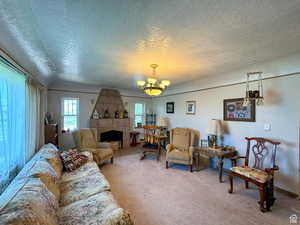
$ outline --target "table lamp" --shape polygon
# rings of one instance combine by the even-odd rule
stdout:
[[[209,132],[208,130],[209,138],[209,142],[211,146],[211,147],[216,148],[218,147],[218,142],[217,144],[218,136],[222,136],[222,131],[221,120],[216,119],[212,119],[210,123]]]

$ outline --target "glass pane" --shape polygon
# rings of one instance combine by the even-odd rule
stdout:
[[[136,103],[135,106],[135,115],[143,115],[144,113],[144,106],[143,108],[144,105],[140,103]]]
[[[75,129],[77,129],[77,123],[78,117],[76,116],[64,116],[64,130],[71,130],[71,131]]]
[[[143,125],[143,117],[145,116],[141,116],[137,115],[135,117],[135,127],[136,125],[136,128],[138,123],[142,123]]]
[[[78,106],[79,100],[75,99],[64,99],[63,105],[64,103],[63,110],[64,110],[63,115],[69,115],[78,116]]]

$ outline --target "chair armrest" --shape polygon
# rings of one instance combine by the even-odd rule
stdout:
[[[279,169],[280,168],[276,165],[272,168],[265,168],[265,172],[269,173],[267,174],[272,174],[273,176],[274,172],[274,171],[278,171]]]
[[[235,157],[231,157],[230,159],[232,163],[232,167],[236,166],[237,164],[237,160],[240,159],[246,159],[246,157],[244,156],[233,156]]]
[[[97,142],[97,148],[111,148],[111,146],[109,142]]]
[[[190,146],[189,149],[189,153],[190,157],[193,157],[193,152],[195,149],[195,147],[194,146]]]
[[[174,148],[175,147],[171,144],[168,144],[166,147],[167,152],[171,152]]]

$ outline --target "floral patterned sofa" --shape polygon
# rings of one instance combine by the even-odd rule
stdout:
[[[110,185],[100,171],[97,165],[92,159],[92,154],[87,152],[85,153],[89,158],[89,162],[73,172],[64,172],[62,169],[62,163],[57,148],[51,144],[47,144],[29,161],[5,191],[0,197],[0,224],[3,225],[99,225],[134,225],[129,215],[124,209],[120,208],[114,199],[110,191]]]

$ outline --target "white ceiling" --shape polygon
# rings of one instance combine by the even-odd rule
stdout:
[[[29,71],[48,83],[62,81],[67,81],[121,88],[135,88],[135,81],[152,73],[148,64],[155,63],[160,64],[157,73],[159,78],[172,80],[173,85],[193,80],[205,76],[216,76],[255,63],[289,55],[300,51],[300,0],[142,0],[45,0],[41,1],[33,0],[0,0],[0,47],[4,49],[14,58]]]

